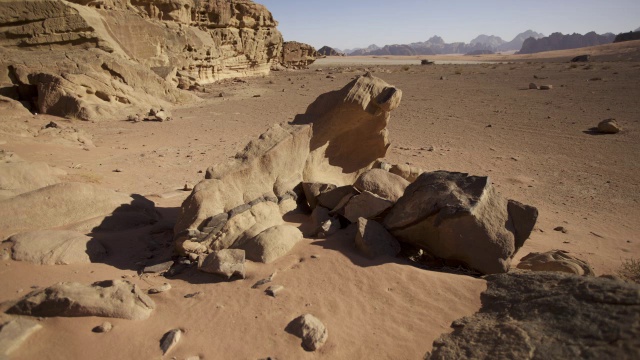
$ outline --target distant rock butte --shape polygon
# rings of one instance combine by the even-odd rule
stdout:
[[[344,54],[335,49],[328,46],[324,46],[317,51],[318,55],[325,56],[344,56]]]

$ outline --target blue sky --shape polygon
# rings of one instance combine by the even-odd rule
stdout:
[[[373,43],[381,45],[424,41],[434,35],[439,35],[447,42],[463,41],[468,42],[479,34],[496,35],[509,41],[519,33],[529,29],[548,35],[553,32],[571,33],[576,32],[583,34],[590,31],[619,33],[633,30],[640,27],[640,0],[475,0],[437,1],[421,0],[324,0],[320,1],[304,0],[253,0],[265,5],[273,14],[286,41],[299,41],[311,44],[317,48],[327,45],[341,49],[367,46]]]

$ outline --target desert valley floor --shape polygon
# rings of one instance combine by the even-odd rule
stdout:
[[[596,57],[590,63],[569,63],[571,53],[553,58],[518,58],[498,63],[431,65],[339,65],[324,58],[306,70],[273,72],[268,76],[207,85],[198,103],[172,108],[172,122],[129,122],[124,118],[98,122],[69,120],[46,115],[32,115],[20,119],[20,127],[40,128],[52,121],[63,127],[79,128],[92,136],[95,148],[19,133],[17,124],[3,124],[0,130],[0,149],[17,154],[25,160],[43,162],[65,171],[64,181],[89,182],[122,192],[140,194],[153,201],[166,222],[175,222],[181,202],[190,194],[182,187],[199,183],[209,165],[224,162],[273,124],[291,121],[321,94],[338,89],[367,71],[402,90],[402,104],[391,113],[389,128],[391,144],[385,160],[395,164],[411,164],[427,171],[446,170],[489,176],[496,189],[505,196],[539,208],[537,226],[513,262],[531,252],[562,249],[590,263],[597,275],[616,274],[625,259],[640,259],[640,51]],[[149,227],[98,235],[110,254],[104,264],[41,266],[14,261],[5,256],[0,263],[0,303],[15,300],[35,288],[61,281],[91,282],[124,277],[144,289],[169,282],[172,290],[152,296],[158,307],[149,319],[143,321],[110,319],[115,329],[103,335],[91,331],[103,318],[42,318],[43,328],[15,353],[13,359],[101,358],[106,359],[155,359],[163,357],[158,342],[165,332],[176,327],[185,330],[181,342],[166,358],[237,359],[275,358],[280,359],[418,359],[431,350],[434,339],[450,330],[451,321],[477,312],[486,283],[482,278],[455,273],[424,270],[396,257],[369,261],[356,251],[348,234],[340,233],[327,239],[301,241],[289,254],[270,264],[247,263],[247,279],[227,282],[191,269],[172,278],[138,273]],[[299,338],[283,330],[293,318],[308,311],[322,320],[330,333],[326,345],[316,352],[303,351]],[[275,272],[275,281],[286,288],[274,298],[251,285]],[[619,134],[601,135],[592,130],[601,120],[614,117],[623,129]],[[304,213],[286,218],[292,224],[304,223]],[[529,90],[529,83],[552,86],[552,90]]]

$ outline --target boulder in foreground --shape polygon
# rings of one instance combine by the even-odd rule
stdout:
[[[16,234],[10,237],[9,241],[13,243],[13,259],[19,261],[25,261],[36,264],[43,265],[62,265],[88,263],[99,261],[106,256],[106,249],[97,241],[83,234],[74,231],[56,230],[40,230]]]
[[[46,288],[34,291],[28,294],[9,309],[6,313],[44,317],[73,317],[94,316],[129,319],[134,320],[143,320],[148,318],[155,307],[155,303],[141,290],[135,284],[122,280],[105,280],[88,285],[72,282],[62,282]]]
[[[244,279],[245,277],[245,251],[238,249],[225,249],[213,252],[207,255],[200,255],[198,262],[198,269],[201,271],[218,275],[229,279],[234,276]]]
[[[410,185],[384,220],[385,227],[400,241],[406,242],[422,248],[434,256],[461,263],[470,268],[485,274],[502,273],[509,269],[511,258],[529,236],[537,218],[537,209],[515,202],[509,202],[500,196],[490,183],[488,177],[470,176],[462,173],[438,171],[422,174]]]
[[[381,256],[395,256],[400,252],[401,248],[399,242],[380,224],[375,221],[362,218],[357,220],[358,228],[355,240],[356,247],[364,254],[370,258],[375,258]]]
[[[481,296],[482,308],[474,315],[457,320],[452,323],[453,333],[443,335],[433,343],[433,350],[425,356],[425,360],[446,359],[637,359],[640,344],[640,285],[610,279],[542,272],[535,273],[523,272],[487,276],[488,288]]]
[[[303,348],[308,351],[315,351],[324,345],[328,337],[328,331],[323,323],[316,317],[310,314],[305,314],[291,321],[286,330],[290,333],[301,338]]]

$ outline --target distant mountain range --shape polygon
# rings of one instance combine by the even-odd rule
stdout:
[[[523,44],[519,54],[528,54],[548,51],[570,49],[586,47],[612,43],[616,37],[616,35],[611,33],[600,35],[594,32],[590,32],[584,35],[578,34],[577,33],[564,35],[562,33],[556,32],[547,37],[537,39],[531,38],[526,39]]]
[[[369,55],[424,55],[447,54],[467,54],[488,53],[502,51],[516,51],[520,49],[524,41],[529,37],[538,38],[545,36],[531,30],[527,30],[508,42],[497,36],[489,35],[480,35],[472,40],[469,44],[462,42],[447,43],[439,36],[434,36],[426,41],[407,44],[397,44],[380,47],[376,45],[371,45],[366,48],[361,48],[341,50],[335,49],[336,51],[344,53],[350,56]]]

